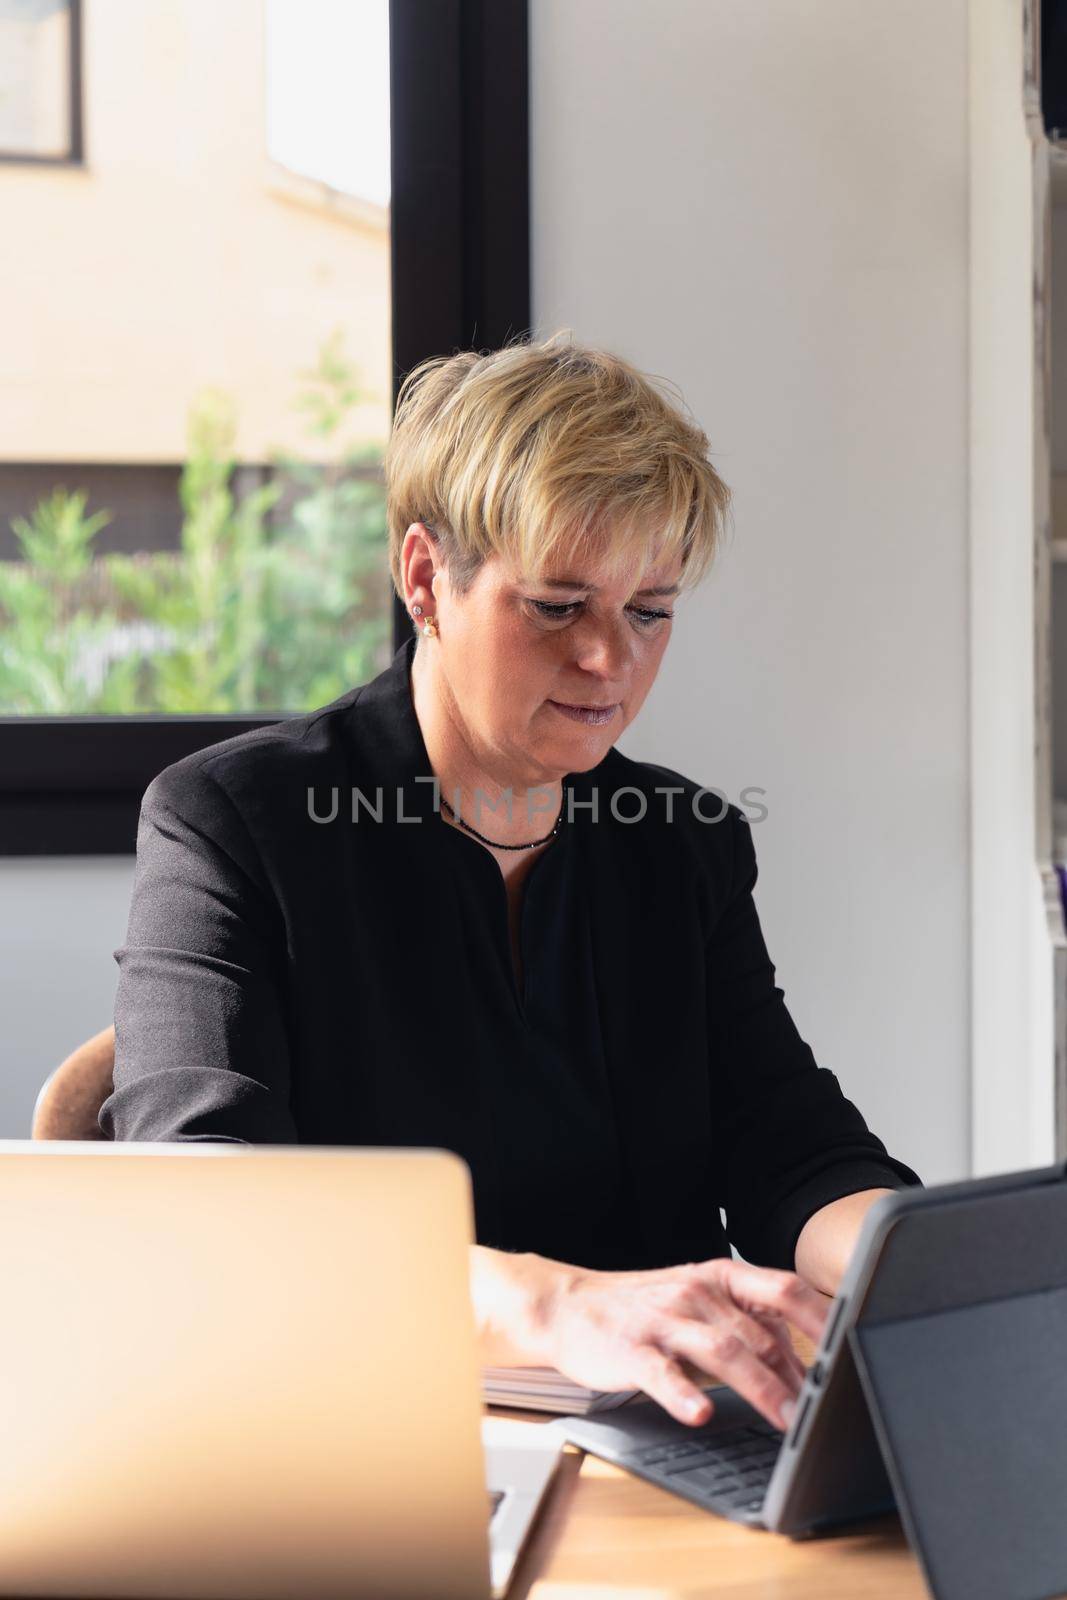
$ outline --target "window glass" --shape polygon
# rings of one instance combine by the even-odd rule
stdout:
[[[318,707],[377,672],[391,657],[391,602],[380,464],[390,421],[391,379],[388,0],[167,0],[110,0],[84,8],[81,34],[85,167],[0,166],[5,233],[19,248],[0,251],[0,290],[9,309],[0,418],[0,715],[286,712]],[[53,59],[42,40],[67,8],[33,0],[0,0],[0,24],[21,42],[2,72],[31,77]],[[4,98],[2,128],[56,128]]]
[[[69,0],[0,0],[0,155],[11,158],[69,159],[72,153],[72,20]]]

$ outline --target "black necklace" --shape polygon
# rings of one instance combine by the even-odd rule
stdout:
[[[503,844],[486,838],[455,813],[442,794],[441,803],[451,817],[481,842],[495,849],[506,850],[523,850],[533,848],[546,843],[556,836],[560,828],[566,803],[567,786],[563,784],[561,806],[554,827],[544,838],[521,844]]]

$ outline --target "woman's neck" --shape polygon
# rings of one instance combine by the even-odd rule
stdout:
[[[550,834],[563,801],[562,777],[520,778],[494,770],[490,761],[474,752],[453,700],[427,652],[416,647],[411,670],[412,700],[433,773],[439,780],[441,797],[468,825],[498,844],[523,844]],[[442,815],[446,821],[452,821],[442,805]]]

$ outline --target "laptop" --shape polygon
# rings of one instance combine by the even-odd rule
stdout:
[[[0,1279],[5,1303],[0,1328],[0,1595],[189,1600],[486,1600],[501,1593],[564,1446],[550,1426],[486,1419],[483,1441],[477,1353],[468,1277],[473,1208],[467,1167],[447,1152],[258,1147],[211,1143],[109,1145],[0,1141]]]
[[[869,1209],[803,1384],[792,1423],[784,1435],[728,1386],[710,1387],[715,1414],[699,1429],[680,1424],[651,1399],[632,1403],[606,1417],[568,1418],[556,1424],[574,1444],[732,1520],[802,1538],[897,1510],[938,1600],[1009,1600],[1067,1591],[1067,1191],[1067,1163],[904,1191],[881,1196]]]

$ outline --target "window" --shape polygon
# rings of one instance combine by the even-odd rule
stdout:
[[[388,578],[380,462],[399,379],[421,358],[459,348],[492,348],[529,326],[525,0],[242,0],[172,0],[164,14],[135,0],[112,0],[88,11],[86,107],[93,161],[75,197],[49,179],[0,188],[5,230],[28,244],[0,261],[0,293],[21,311],[7,358],[16,379],[0,403],[0,845],[4,855],[132,852],[140,797],[152,775],[188,751],[326,702],[383,668],[408,626]],[[44,284],[31,266],[46,238],[56,263]]]
[[[82,160],[80,72],[80,0],[0,0],[0,160],[17,162],[76,163]]]

